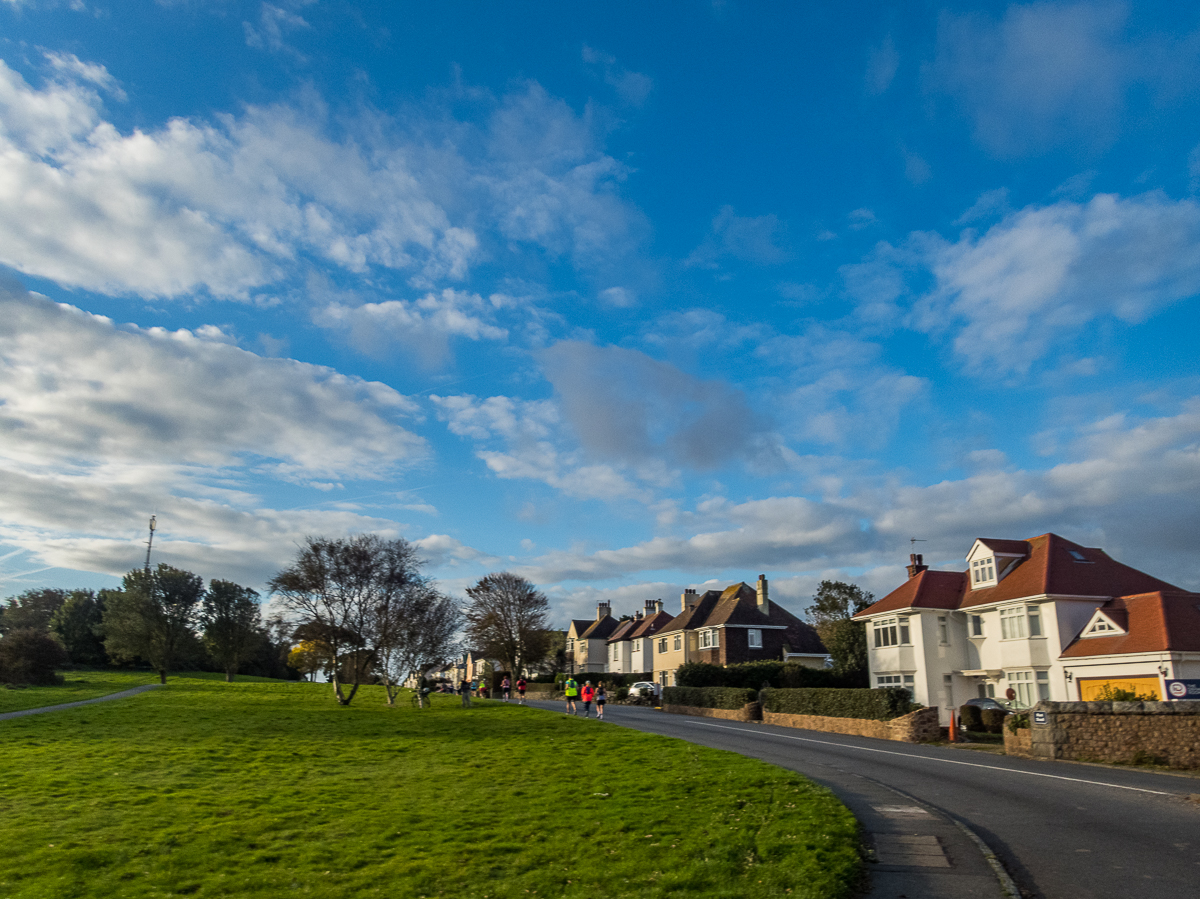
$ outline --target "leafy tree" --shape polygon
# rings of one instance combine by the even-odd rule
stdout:
[[[105,637],[105,647],[110,657],[127,660],[139,657],[145,659],[159,674],[161,683],[165,683],[168,670],[179,660],[180,654],[189,652],[196,642],[192,627],[203,592],[203,581],[199,576],[161,563],[153,572],[136,569],[125,576],[122,591],[107,595],[102,626]]]
[[[312,625],[329,646],[334,660],[331,677],[337,702],[342,705],[350,704],[365,676],[378,610],[421,580],[414,548],[404,539],[386,540],[375,535],[358,535],[350,538],[307,538],[294,563],[276,575],[270,582],[271,590],[302,623]],[[343,690],[343,679],[352,683],[348,694]]]
[[[213,580],[201,603],[199,619],[202,625],[204,644],[213,659],[225,671],[227,683],[233,681],[240,662],[244,661],[258,641],[260,626],[259,594],[253,590],[225,580]]]
[[[469,602],[465,611],[467,640],[487,656],[499,659],[513,676],[520,676],[525,666],[540,664],[549,654],[551,646],[548,634],[549,603],[545,595],[526,579],[507,572],[486,575],[475,586],[467,588]]]
[[[60,589],[47,588],[26,591],[18,596],[9,598],[0,615],[0,634],[19,629],[29,629],[41,632],[49,631],[51,618],[67,599],[67,591]]]
[[[822,580],[811,604],[805,612],[813,624],[832,658],[834,672],[844,678],[848,685],[869,685],[866,627],[864,623],[853,621],[851,616],[864,609],[874,601],[873,594],[854,585],[838,581]]]
[[[288,653],[288,665],[300,672],[311,680],[315,676],[316,672],[324,670],[328,667],[332,652],[328,645],[321,641],[310,640],[301,642]]]
[[[32,628],[21,628],[8,631],[0,641],[0,679],[11,683],[45,685],[61,683],[61,678],[55,674],[55,669],[67,661],[67,654],[63,646],[46,631]]]
[[[50,628],[58,637],[67,651],[72,662],[83,665],[103,666],[107,661],[101,630],[105,598],[111,591],[101,590],[98,596],[90,590],[74,590],[69,593],[61,607],[50,618]]]
[[[456,650],[456,634],[461,622],[461,612],[456,603],[425,582],[413,584],[408,590],[397,593],[377,606],[373,631],[378,668],[383,678],[388,705],[394,705],[400,686],[408,676],[446,658]],[[423,708],[424,700],[418,689],[418,702]]]

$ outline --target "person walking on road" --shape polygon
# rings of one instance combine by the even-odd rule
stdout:
[[[597,710],[597,720],[603,720],[606,701],[606,690],[602,681],[596,688],[595,699]]]
[[[527,682],[524,677],[520,677],[517,682],[516,685],[518,693],[518,704],[524,705],[525,703]]]
[[[564,691],[566,702],[567,714],[572,715],[577,715],[576,699],[578,695],[579,689],[578,685],[573,676],[569,676],[567,680],[564,684]]]
[[[591,704],[594,701],[595,691],[590,681],[587,681],[583,687],[581,697],[583,702],[584,718],[590,717]]]
[[[506,675],[501,683],[502,699],[505,703],[509,702],[511,689],[511,682],[509,676]]]

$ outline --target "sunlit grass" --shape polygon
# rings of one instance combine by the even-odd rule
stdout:
[[[384,706],[382,688],[366,688],[349,708],[335,706],[325,684],[237,683],[175,678],[167,686],[131,699],[0,722],[0,747],[6,771],[0,831],[0,895],[18,897],[281,896],[508,897],[843,896],[859,872],[856,824],[833,796],[794,774],[742,757],[596,722],[506,704],[482,702],[465,711],[454,697],[437,697],[431,710]]]

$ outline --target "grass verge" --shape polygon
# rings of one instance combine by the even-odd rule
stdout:
[[[526,707],[484,702],[464,711],[452,697],[424,711],[383,705],[381,688],[367,688],[348,709],[333,704],[326,685],[222,682],[175,678],[166,687],[128,700],[0,722],[0,750],[6,763],[5,814],[0,820],[0,895],[15,897],[271,896],[540,897],[799,896],[827,899],[848,895],[860,872],[856,822],[831,794],[797,775],[741,756]]]

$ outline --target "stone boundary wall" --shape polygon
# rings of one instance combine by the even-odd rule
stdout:
[[[1003,731],[1005,755],[1027,758],[1032,757],[1031,736],[1031,730],[1027,728],[1018,728],[1015,733],[1009,730],[1006,722]]]
[[[750,703],[740,710],[726,710],[674,705],[663,705],[662,712],[745,722],[759,720],[772,725],[911,743],[937,741],[940,737],[937,708],[925,708],[890,721],[787,714],[760,710],[759,703]]]
[[[748,703],[741,709],[729,710],[664,704],[661,708],[662,712],[745,722],[762,720],[762,715],[758,703]]]
[[[1111,702],[1039,702],[1031,712],[1031,754],[1038,758],[1135,763],[1156,763],[1178,768],[1200,768],[1200,700],[1181,701]],[[1045,713],[1045,723],[1037,724],[1034,719],[1037,712]]]
[[[925,708],[889,721],[790,714],[763,711],[763,723],[803,729],[911,743],[930,742],[939,740],[941,736],[937,708]]]

